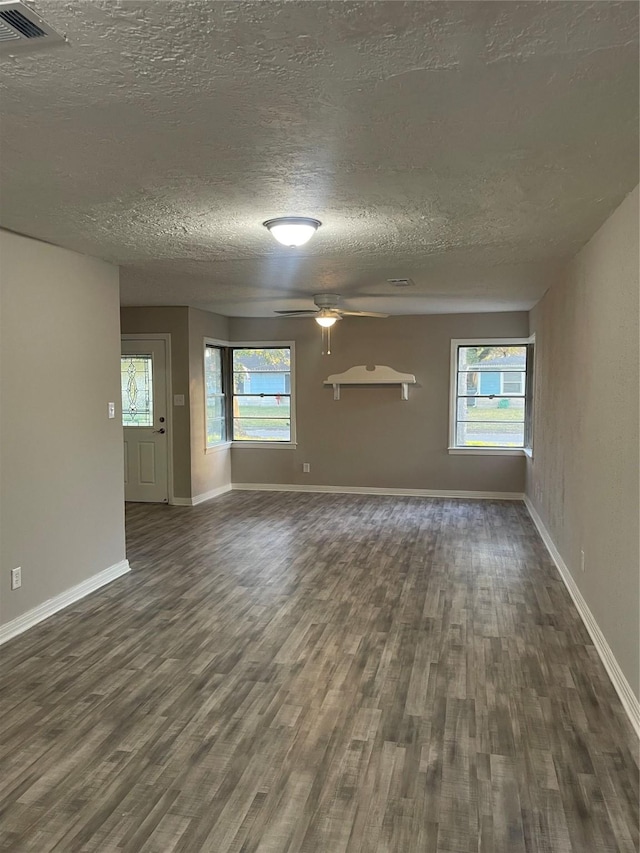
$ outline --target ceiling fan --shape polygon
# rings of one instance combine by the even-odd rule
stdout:
[[[336,321],[341,319],[346,316],[354,316],[376,318],[385,318],[389,316],[383,313],[360,311],[350,311],[339,308],[340,295],[328,293],[317,294],[313,297],[316,309],[300,310],[279,310],[274,313],[288,317],[311,317],[315,319],[318,324],[326,328],[332,326]]]
[[[330,336],[331,328],[336,322],[346,316],[377,318],[387,318],[388,314],[373,312],[344,310],[338,307],[340,296],[336,294],[323,293],[325,294],[317,294],[313,297],[316,309],[300,310],[279,310],[274,312],[285,317],[312,317],[322,328],[323,354],[331,355],[331,345]]]

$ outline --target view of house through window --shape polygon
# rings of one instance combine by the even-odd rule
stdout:
[[[527,373],[529,344],[511,344],[507,343],[458,345],[456,349],[454,371],[455,393],[452,432],[452,446],[458,448],[521,448],[528,446]]]
[[[206,405],[206,428],[207,448],[226,440],[226,404],[224,391],[225,387],[223,372],[223,351],[221,347],[206,344],[205,349],[205,365],[204,369],[205,379]]]
[[[206,405],[206,427],[207,449],[229,440],[236,442],[292,442],[292,429],[291,346],[247,346],[237,347],[205,341],[204,370]]]
[[[280,441],[289,442],[291,438],[291,351],[289,347],[245,347],[232,350],[233,398],[232,435],[234,441]]]

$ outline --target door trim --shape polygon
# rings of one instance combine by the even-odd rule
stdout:
[[[167,481],[168,503],[173,506],[175,501],[174,490],[173,459],[173,410],[171,339],[171,333],[147,333],[143,334],[127,333],[120,333],[121,340],[140,340],[145,341],[160,340],[165,343],[166,373],[166,401],[167,423],[170,439],[167,443]]]

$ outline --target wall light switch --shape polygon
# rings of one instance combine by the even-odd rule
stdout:
[[[108,405],[108,418],[111,419],[115,418],[115,402],[109,402]]]
[[[185,404],[185,395],[181,394],[175,394],[173,400],[174,398],[174,406],[184,406]]]

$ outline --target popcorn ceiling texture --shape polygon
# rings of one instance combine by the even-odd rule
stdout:
[[[577,252],[638,180],[638,7],[635,3],[402,2],[94,2],[39,0],[36,10],[69,39],[69,46],[0,60],[2,226],[121,264],[124,304],[191,304],[226,314],[269,316],[277,308],[307,307],[309,295],[326,289],[344,294],[346,306],[409,313],[520,309],[529,307],[543,294],[558,263]],[[268,217],[286,214],[315,215],[325,223],[309,245],[293,253],[277,245],[260,223]],[[386,278],[410,275],[417,285],[410,293],[393,291]]]

